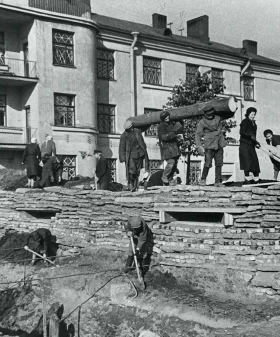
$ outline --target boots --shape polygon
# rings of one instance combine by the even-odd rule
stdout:
[[[216,166],[215,169],[215,181],[214,186],[216,187],[220,187],[225,186],[222,183],[222,179],[221,174],[222,170],[222,166]]]
[[[206,179],[209,171],[209,167],[204,166],[203,169],[203,170],[200,182],[197,184],[201,186],[206,186]]]
[[[134,261],[134,257],[132,256],[128,256],[126,261],[125,266],[123,270],[124,273],[128,273],[128,272],[132,271],[133,268],[131,268]]]

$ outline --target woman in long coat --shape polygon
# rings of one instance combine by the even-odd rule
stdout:
[[[28,188],[34,188],[34,182],[39,174],[39,162],[41,159],[41,152],[36,138],[32,138],[31,140],[31,144],[29,144],[25,147],[22,158],[22,163],[26,165],[27,174],[28,180]]]
[[[241,122],[240,127],[240,144],[239,149],[240,169],[244,170],[245,180],[245,184],[258,183],[260,170],[259,163],[256,151],[256,148],[259,148],[260,146],[256,139],[257,130],[257,126],[255,122],[255,118],[257,110],[253,107],[249,107],[246,112],[245,119]],[[250,180],[250,171],[254,176],[254,180]]]

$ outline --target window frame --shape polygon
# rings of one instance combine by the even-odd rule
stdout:
[[[143,84],[154,85],[158,86],[162,86],[162,59],[157,58],[148,56],[143,56]],[[159,78],[159,83],[154,83],[147,80],[152,76],[150,76],[147,78],[146,74],[151,70],[154,69],[159,69],[160,73]],[[154,67],[145,65],[145,60],[156,61],[158,61],[160,65],[160,67]],[[144,70],[147,69],[147,71]]]
[[[52,39],[53,57],[53,65],[56,66],[66,67],[73,68],[75,67],[75,60],[74,47],[75,43],[74,38],[75,33],[68,31],[61,30],[57,29],[52,29]],[[55,61],[55,46],[56,44],[61,46],[62,48],[63,46],[66,51],[68,46],[69,50],[71,46],[72,52],[72,56],[73,60],[72,63],[60,63]],[[56,42],[54,39],[55,34],[56,32],[64,34],[68,34],[72,36],[72,44],[68,44],[63,42]]]
[[[158,133],[157,128],[158,128],[158,124],[154,124],[150,126],[145,132],[145,137],[153,138],[157,138],[158,137]],[[162,111],[162,109],[145,108],[144,109],[144,114],[153,113],[153,112]],[[153,133],[155,130],[155,134],[153,135],[154,134],[150,134],[148,133]]]
[[[116,182],[117,178],[117,159],[115,158],[107,158],[107,161],[110,172],[110,176],[111,176],[110,182]]]
[[[7,96],[3,94],[0,94],[0,97],[3,97],[4,99],[4,105],[0,104],[0,110],[3,109],[3,126],[1,123],[0,126],[6,127],[7,125]],[[1,103],[1,99],[0,101]]]
[[[76,125],[76,106],[75,102],[76,98],[76,95],[71,94],[59,93],[54,93],[54,126],[65,127],[75,127]],[[57,124],[56,121],[57,120],[56,117],[56,107],[70,107],[75,111],[71,112],[75,115],[72,118],[73,122],[71,125],[65,124]],[[62,96],[69,97],[72,99],[73,105],[66,105],[56,104],[56,96]],[[67,113],[68,115],[68,110]]]
[[[62,171],[63,169],[62,176],[64,173],[64,175],[63,179],[69,181],[76,177],[77,173],[77,155],[62,155],[63,159],[63,166]],[[69,179],[64,179],[65,175],[64,172],[68,172],[67,173],[69,177],[69,168],[72,169],[74,168],[74,177],[71,173],[71,178]],[[65,165],[65,159],[72,157],[72,160],[73,158],[75,162],[74,165]]]
[[[97,48],[97,79],[101,79],[111,81],[115,80],[115,51],[101,48]],[[100,61],[106,61],[106,66],[108,74],[109,72],[108,68],[109,69],[108,65],[111,61],[112,63],[113,75],[112,77],[108,76],[99,76],[98,66],[98,62]],[[101,52],[107,52],[112,53],[112,55],[113,61],[107,60],[109,59],[101,58],[98,55],[99,50]]]
[[[97,103],[97,113],[98,125],[98,129],[100,134],[116,134],[116,105],[112,104]],[[100,129],[102,129],[100,126],[100,118],[101,114],[102,116],[106,116],[110,117],[113,116],[113,130],[110,128],[109,132],[107,132]],[[100,113],[99,108],[102,107],[107,107],[112,108],[114,109],[113,114]],[[110,121],[110,125],[111,127],[111,123]]]
[[[199,70],[199,66],[198,65],[186,63],[186,81],[185,81],[188,86],[191,84],[187,83],[188,81],[188,75],[190,75],[190,78],[192,75],[192,78],[189,79],[190,82],[194,77],[195,75]],[[195,73],[193,73],[187,72],[187,68],[190,67],[196,68],[196,69]]]
[[[250,76],[243,76],[243,93],[244,101],[255,101],[255,78]],[[245,97],[245,87],[251,87],[252,89],[252,94],[253,98],[249,98]],[[249,85],[245,84],[246,79],[248,80],[252,80],[252,83],[254,84]]]
[[[220,83],[221,86],[222,84],[222,91],[221,89],[220,93],[223,94],[225,89],[224,86],[224,79],[225,81],[224,74],[224,69],[216,68],[211,68],[211,73],[212,87],[213,89],[213,85],[216,81],[216,83]],[[220,72],[222,73],[222,77],[214,76],[213,77],[214,72]]]

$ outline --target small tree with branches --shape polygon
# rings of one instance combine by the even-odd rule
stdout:
[[[200,102],[206,102],[218,98],[217,95],[224,92],[225,87],[223,83],[211,79],[211,70],[201,74],[198,70],[192,78],[185,81],[180,80],[179,84],[174,86],[171,97],[169,97],[165,108],[174,108],[191,105]],[[184,125],[183,136],[180,141],[180,146],[182,155],[187,156],[187,172],[186,183],[190,185],[190,161],[191,155],[198,156],[198,154],[195,143],[195,135],[198,122],[203,117],[195,117],[193,118],[184,120]],[[236,122],[230,119],[223,121],[223,128],[230,133],[230,129],[236,126]]]

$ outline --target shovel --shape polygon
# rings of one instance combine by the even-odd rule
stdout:
[[[144,290],[145,290],[145,285],[143,277],[141,275],[137,259],[136,254],[135,246],[134,243],[132,235],[130,238],[134,257],[134,261],[137,273],[138,279],[139,284],[141,289]]]
[[[39,257],[42,258],[42,259],[47,261],[54,265],[56,264],[52,261],[46,258],[44,259],[45,258],[41,255],[32,250],[27,247],[24,247],[24,249],[32,253],[33,254],[34,254]]]

